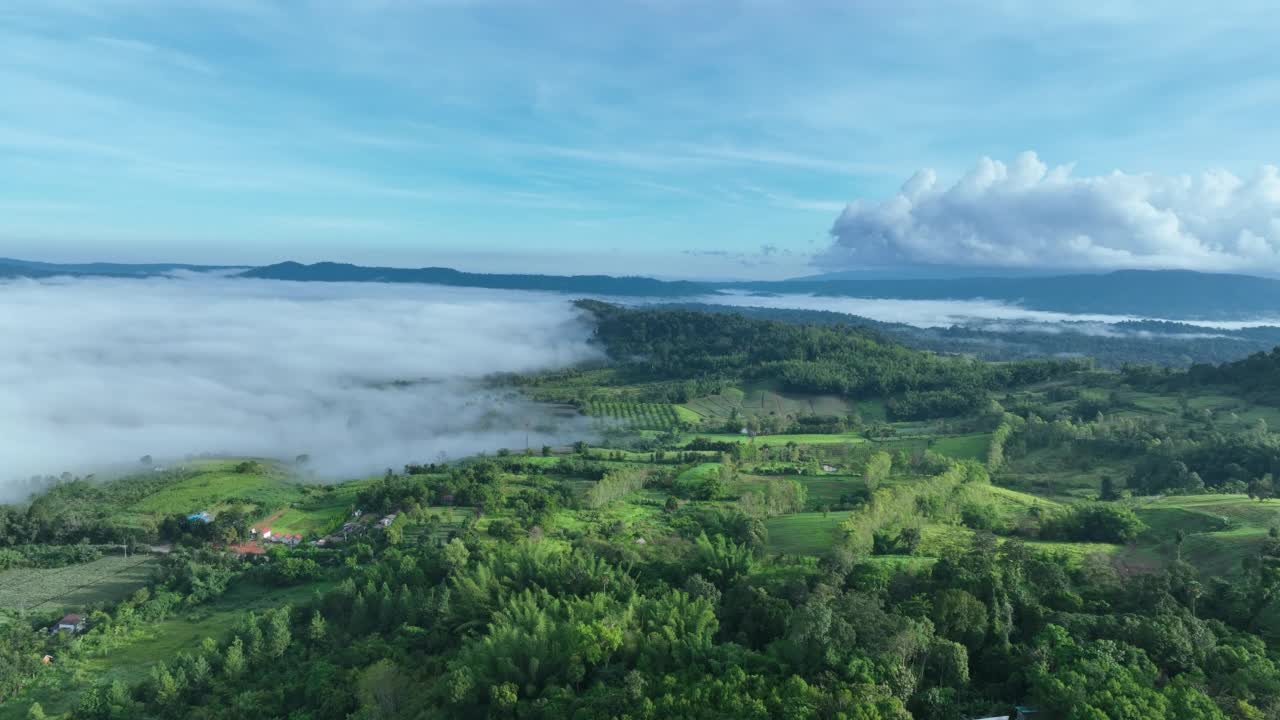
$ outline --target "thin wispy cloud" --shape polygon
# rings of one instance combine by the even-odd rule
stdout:
[[[1100,313],[1071,313],[1031,309],[1014,303],[983,299],[917,300],[913,299],[866,298],[796,294],[765,295],[742,293],[724,293],[699,298],[698,302],[730,306],[827,311],[922,328],[944,328],[955,326],[997,330],[1025,329],[1041,332],[1078,332],[1084,334],[1101,334],[1108,332],[1130,335],[1140,335],[1128,329],[1119,330],[1109,327],[1121,323],[1147,320],[1170,321],[1166,318]],[[1180,319],[1173,322],[1212,329],[1237,330],[1255,327],[1280,327],[1280,314],[1245,321]],[[1212,332],[1199,337],[1221,337]],[[1185,338],[1197,337],[1193,334],[1183,334]]]

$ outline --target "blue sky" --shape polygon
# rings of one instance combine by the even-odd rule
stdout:
[[[512,271],[646,273],[667,276],[788,276],[825,268],[927,264],[995,264],[1012,257],[1022,266],[1273,268],[1280,244],[1280,188],[1262,166],[1280,161],[1280,61],[1273,48],[1280,22],[1266,3],[1109,3],[1103,8],[1048,9],[1046,2],[465,2],[461,0],[267,3],[244,0],[8,0],[0,12],[0,254],[37,259],[262,263],[288,259]],[[934,193],[901,194],[899,189],[921,168],[934,169]],[[982,190],[956,199],[975,176]],[[904,215],[893,208],[905,196],[914,210]]]

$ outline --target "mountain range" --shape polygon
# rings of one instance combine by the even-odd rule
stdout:
[[[961,300],[984,299],[1016,304],[1029,309],[1067,313],[1089,313],[1183,320],[1231,319],[1236,320],[1280,318],[1280,280],[1239,274],[1205,273],[1181,270],[1122,270],[1104,273],[1059,274],[1042,276],[928,277],[907,278],[861,277],[847,272],[776,281],[738,281],[718,282],[657,279],[637,276],[470,273],[443,267],[406,268],[374,267],[328,262],[309,264],[284,262],[242,270],[237,277],[308,282],[360,282],[417,283],[497,289],[531,290],[619,297],[687,299],[733,292],[769,295],[800,294],[821,296],[913,300]],[[0,277],[49,277],[54,275],[136,277],[163,275],[178,271],[229,271],[236,266],[207,266],[184,264],[130,264],[108,263],[60,264],[0,258]]]

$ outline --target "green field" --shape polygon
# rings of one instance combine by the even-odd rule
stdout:
[[[156,560],[152,555],[140,555],[124,558],[122,553],[103,557],[92,562],[60,568],[46,569],[14,569],[0,572],[0,609],[35,611],[66,611],[84,608],[93,604],[118,601],[147,583]]]
[[[683,472],[675,478],[677,484],[684,482],[695,482],[703,480],[710,475],[719,471],[721,466],[720,463],[711,462],[701,463]]]
[[[974,433],[965,435],[945,436],[936,438],[930,448],[934,451],[952,458],[961,459],[985,460],[990,446],[991,433]]]
[[[770,552],[784,554],[805,554],[818,555],[828,550],[833,543],[840,524],[846,519],[848,513],[838,512],[803,512],[771,518],[765,523],[768,533],[768,548]]]
[[[196,475],[169,485],[141,500],[127,510],[137,513],[167,515],[220,510],[236,504],[250,504],[269,510],[300,500],[303,496],[302,487],[291,477],[274,466],[264,463],[262,472],[238,473],[233,470],[237,461],[204,462]]]
[[[343,523],[354,508],[357,494],[370,481],[355,481],[336,486],[326,486],[322,488],[308,488],[298,501],[258,523],[259,527],[269,527],[276,533],[296,534],[308,537],[325,534]]]
[[[1232,576],[1241,573],[1241,560],[1259,549],[1268,536],[1270,528],[1280,526],[1280,501],[1272,500],[1260,502],[1243,495],[1215,494],[1209,495],[1174,496],[1137,501],[1135,512],[1148,524],[1147,541],[1151,555],[1166,562],[1174,557],[1177,550],[1175,540],[1179,529],[1185,534],[1181,557],[1209,574]]]
[[[699,464],[680,473],[674,480],[674,487],[679,489],[681,493],[686,495],[695,494],[702,488],[708,479],[721,471],[721,463],[706,462]]]
[[[297,534],[306,537],[323,534],[341,525],[349,513],[347,504],[340,504],[336,506],[312,508],[287,508],[279,515],[265,521],[276,534]]]
[[[865,484],[861,477],[839,476],[803,476],[795,478],[804,485],[808,493],[808,507],[816,510],[825,504],[835,504],[843,495],[859,494],[865,491]]]

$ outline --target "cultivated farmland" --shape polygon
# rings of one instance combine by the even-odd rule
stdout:
[[[668,404],[607,401],[590,403],[587,409],[588,415],[621,420],[629,429],[644,430],[665,430],[676,426],[681,422],[675,406]]]
[[[112,555],[87,563],[52,569],[16,569],[0,572],[0,609],[43,612],[79,609],[96,603],[118,601],[146,583],[156,561],[153,556],[141,555],[126,558],[121,555]]]

